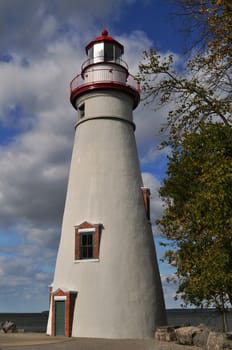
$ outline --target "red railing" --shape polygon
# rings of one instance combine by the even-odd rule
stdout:
[[[77,75],[70,83],[70,87],[71,93],[78,89],[92,84],[103,83],[107,83],[123,85],[131,88],[136,91],[140,94],[140,85],[137,79],[133,76],[125,71],[114,68],[105,68],[99,69],[95,69],[87,70],[82,74]]]

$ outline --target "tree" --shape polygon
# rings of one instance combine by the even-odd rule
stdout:
[[[161,230],[170,241],[169,248],[164,257],[169,263],[177,268],[176,275],[179,285],[177,292],[177,297],[179,296],[185,301],[186,305],[207,306],[212,306],[217,308],[223,316],[223,329],[227,330],[226,313],[228,306],[232,304],[232,217],[231,213],[232,203],[232,127],[218,123],[202,124],[197,132],[192,133],[184,132],[180,142],[176,142],[168,161],[167,177],[164,181],[160,190],[160,194],[166,205],[163,216],[158,223]]]
[[[194,25],[198,27],[199,40],[194,44],[199,47],[199,42],[203,43],[204,51],[199,51],[188,60],[180,69],[174,59],[174,55],[163,56],[153,49],[144,52],[144,61],[140,63],[138,77],[142,84],[142,89],[146,103],[154,103],[156,107],[169,106],[169,112],[167,118],[167,127],[169,127],[169,138],[173,141],[174,138],[179,137],[184,130],[193,131],[197,130],[201,122],[209,122],[213,120],[220,121],[227,125],[232,125],[232,120],[231,116],[232,108],[231,104],[232,100],[232,62],[231,58],[232,36],[232,7],[229,1],[217,0],[200,0],[190,1],[176,0],[184,9],[183,14],[187,19],[190,14]]]
[[[227,54],[230,50],[231,30],[231,22],[232,4],[230,0],[170,0],[177,5],[176,16],[183,18],[183,30],[193,39],[192,47],[205,50],[205,48],[215,48],[223,58],[226,51]],[[218,49],[219,46],[225,48],[225,51],[221,52]]]
[[[195,34],[189,60],[185,61],[172,55],[165,56],[152,49],[144,53],[144,60],[140,63],[138,77],[141,83],[145,103],[154,104],[156,109],[163,106],[168,107],[167,121],[165,129],[168,133],[168,139],[161,144],[171,146],[172,153],[168,160],[167,177],[164,181],[160,193],[166,204],[164,215],[159,221],[160,228],[170,241],[170,246],[164,258],[177,268],[176,275],[179,281],[177,296],[181,296],[187,305],[206,306],[215,306],[222,314],[226,330],[226,311],[228,306],[232,304],[232,220],[231,216],[232,198],[232,151],[231,147],[232,125],[232,78],[232,62],[231,58],[232,36],[232,6],[230,0],[173,0],[182,10],[181,14],[187,21],[189,30]]]

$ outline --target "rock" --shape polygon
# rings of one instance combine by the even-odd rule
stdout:
[[[5,321],[0,324],[0,328],[1,332],[8,333],[13,333],[17,332],[17,329],[15,323],[12,321]]]
[[[186,345],[193,345],[193,337],[197,335],[196,334],[200,333],[203,331],[199,328],[194,326],[189,326],[187,327],[183,327],[176,329],[176,335],[177,341],[179,344]]]
[[[207,343],[208,335],[209,337],[210,329],[205,325],[202,324],[197,327],[202,331],[197,333],[193,336],[193,345],[197,346],[201,348],[205,348]]]
[[[161,326],[163,327],[158,327],[155,333],[155,339],[161,341],[165,341],[169,342],[172,341],[176,341],[176,337],[175,328],[170,326]]]
[[[228,350],[232,349],[232,334],[230,333],[224,333],[214,332],[210,332],[208,338],[206,348],[208,350],[219,350],[223,349],[224,350]]]

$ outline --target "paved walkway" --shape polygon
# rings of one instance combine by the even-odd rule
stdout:
[[[77,338],[53,337],[38,333],[17,333],[13,334],[0,334],[0,350],[200,350],[200,348],[189,346],[178,345],[174,343],[161,342],[153,339],[111,339]]]

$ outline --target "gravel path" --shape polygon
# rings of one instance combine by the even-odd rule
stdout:
[[[52,337],[41,334],[23,333],[25,334],[0,334],[0,350],[71,350],[201,350],[197,347],[179,345],[174,343],[162,342],[152,339],[110,339],[76,338]]]

